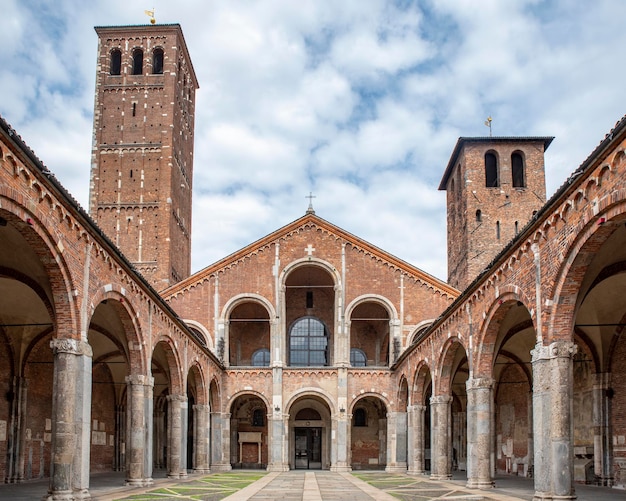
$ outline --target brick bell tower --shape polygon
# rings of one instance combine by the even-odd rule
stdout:
[[[460,137],[456,144],[438,189],[447,191],[447,231],[448,283],[460,290],[465,289],[487,266],[511,239],[515,237],[546,201],[544,154],[554,137]]]
[[[191,229],[195,94],[198,85],[180,24],[102,27],[95,27],[99,40],[96,82],[89,211],[94,220],[138,270],[158,291],[189,276],[191,269]]]

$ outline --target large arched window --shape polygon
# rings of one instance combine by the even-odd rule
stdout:
[[[132,73],[134,75],[141,75],[143,72],[143,51],[140,49],[134,49],[132,57],[133,58]]]
[[[352,367],[365,367],[367,364],[367,359],[365,354],[362,350],[355,348],[351,348],[350,353],[350,363]]]
[[[111,52],[110,59],[110,75],[117,76],[121,74],[121,52],[119,49],[115,49]]]
[[[320,320],[314,317],[303,317],[298,320],[292,325],[289,338],[290,354],[290,365],[303,367],[310,366],[324,366],[328,365],[328,338],[325,326]]]
[[[266,367],[270,365],[270,351],[265,348],[256,351],[252,356],[252,365],[256,367]]]
[[[526,180],[525,175],[524,160],[522,154],[519,152],[514,152],[511,157],[512,173],[512,179],[513,187],[521,188],[526,187]]]
[[[499,187],[498,165],[497,155],[493,152],[487,152],[485,155],[485,187]]]
[[[152,71],[153,74],[163,74],[163,66],[164,56],[163,49],[159,48],[155,48],[153,52]]]

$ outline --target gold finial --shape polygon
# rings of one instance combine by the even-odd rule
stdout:
[[[151,24],[155,24],[156,22],[156,20],[154,16],[155,12],[154,8],[153,6],[152,10],[144,10],[144,13],[148,16],[150,17],[150,22]]]
[[[489,115],[484,123],[486,127],[488,125],[490,132],[489,136],[492,137],[492,117],[490,116]]]

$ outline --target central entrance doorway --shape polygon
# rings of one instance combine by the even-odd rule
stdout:
[[[294,464],[296,469],[322,469],[322,427],[316,427],[306,428],[300,427],[295,427],[295,460]]]

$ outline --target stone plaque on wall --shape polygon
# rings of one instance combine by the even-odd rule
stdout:
[[[94,431],[92,431],[92,444],[95,445],[106,445],[106,432]]]

